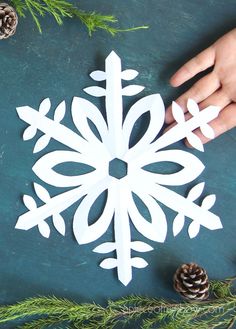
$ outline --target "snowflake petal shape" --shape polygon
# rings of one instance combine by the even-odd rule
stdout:
[[[120,58],[113,52],[106,58],[106,71],[96,71],[91,74],[92,79],[99,81],[106,80],[106,89],[96,86],[86,88],[85,92],[96,97],[106,97],[106,122],[97,107],[88,100],[78,97],[74,97],[71,108],[72,117],[79,134],[74,132],[61,123],[66,111],[65,102],[60,103],[55,110],[53,120],[47,117],[51,104],[49,99],[44,100],[37,111],[27,106],[16,108],[20,118],[30,125],[23,134],[24,141],[34,137],[39,129],[43,134],[37,141],[33,153],[39,152],[47,147],[51,139],[55,139],[71,149],[70,151],[65,150],[52,151],[42,156],[32,168],[34,172],[43,182],[53,186],[70,188],[69,190],[52,197],[44,186],[34,183],[35,193],[44,204],[39,207],[33,197],[24,194],[23,200],[28,211],[18,218],[16,228],[28,230],[37,225],[43,237],[49,237],[50,229],[47,220],[51,215],[55,229],[61,234],[65,234],[65,222],[61,214],[66,209],[83,197],[73,217],[73,231],[78,244],[85,244],[97,240],[106,232],[112,221],[114,221],[115,241],[105,242],[92,251],[105,254],[116,250],[116,258],[105,258],[99,266],[106,269],[117,268],[119,280],[126,286],[132,278],[132,267],[142,268],[147,266],[147,262],[141,257],[132,257],[132,251],[145,252],[152,250],[151,246],[141,241],[131,241],[130,221],[141,234],[152,241],[164,242],[167,234],[167,220],[159,202],[174,210],[177,214],[173,223],[173,235],[179,234],[185,223],[185,217],[190,218],[189,233],[191,238],[196,237],[202,225],[211,230],[222,228],[220,218],[208,210],[214,205],[215,195],[207,195],[200,206],[193,202],[203,193],[204,183],[197,184],[191,189],[186,198],[173,191],[168,187],[187,184],[199,176],[205,167],[195,155],[183,150],[162,150],[185,137],[197,150],[204,151],[201,141],[193,132],[198,126],[207,137],[214,137],[214,133],[208,123],[218,115],[219,108],[211,106],[201,111],[193,100],[188,100],[188,109],[193,117],[186,122],[182,109],[173,101],[172,111],[177,124],[167,132],[156,139],[164,123],[165,107],[159,94],[149,95],[137,101],[130,109],[124,120],[122,100],[123,96],[133,96],[142,91],[144,87],[135,85],[122,86],[122,80],[133,80],[139,72],[132,70],[122,71]],[[55,166],[67,162],[82,163],[92,169],[87,174],[74,176],[67,176],[56,171]],[[150,122],[145,134],[133,147],[129,146],[133,128],[137,120],[147,111],[150,115]],[[145,170],[146,165],[164,161],[174,162],[182,166],[182,170],[169,174],[155,173]],[[89,224],[89,211],[98,198],[103,192],[107,192],[107,198],[102,214],[94,223]],[[117,177],[109,173],[115,161],[119,161],[128,166],[126,173]],[[150,213],[151,221],[146,220],[135,201],[135,197],[141,200]],[[99,137],[90,129],[89,120],[96,127]]]

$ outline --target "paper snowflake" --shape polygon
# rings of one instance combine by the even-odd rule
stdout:
[[[106,88],[95,86],[86,88],[85,92],[96,97],[105,97],[106,121],[97,107],[84,98],[74,97],[71,109],[74,124],[78,130],[78,134],[62,124],[66,109],[64,101],[55,110],[53,120],[47,117],[51,104],[48,98],[40,104],[39,111],[27,106],[17,108],[18,116],[29,125],[24,132],[23,140],[33,139],[39,129],[43,134],[37,141],[33,152],[37,153],[47,147],[52,138],[72,149],[52,151],[42,156],[32,168],[34,172],[43,182],[56,187],[66,187],[71,189],[51,197],[46,188],[34,182],[34,191],[43,204],[38,206],[33,196],[24,195],[23,200],[28,211],[19,217],[16,225],[17,229],[28,230],[36,226],[44,237],[50,237],[50,228],[47,222],[51,218],[56,229],[60,234],[65,235],[65,223],[61,213],[76,202],[82,199],[74,215],[73,222],[73,231],[78,244],[86,244],[96,240],[104,234],[113,221],[115,241],[103,243],[94,249],[95,252],[104,253],[116,252],[116,258],[105,258],[99,265],[106,269],[117,268],[119,280],[126,286],[132,278],[132,267],[142,268],[147,266],[147,262],[141,257],[132,257],[132,251],[145,252],[152,250],[151,246],[141,241],[131,241],[130,221],[143,236],[153,241],[164,242],[167,232],[167,220],[159,202],[174,210],[177,214],[173,223],[173,234],[176,236],[184,226],[186,216],[189,223],[188,231],[191,238],[197,235],[201,225],[211,230],[223,228],[218,216],[209,211],[215,201],[215,195],[207,195],[199,206],[194,201],[202,194],[204,183],[196,184],[185,197],[171,190],[169,186],[182,185],[191,182],[200,175],[204,168],[202,162],[191,153],[181,150],[162,150],[168,146],[186,137],[193,148],[203,151],[201,140],[192,132],[199,127],[205,136],[212,138],[214,133],[208,122],[217,117],[219,111],[218,107],[211,106],[201,111],[193,100],[188,100],[188,109],[193,118],[186,121],[182,110],[174,101],[172,107],[173,115],[177,123],[173,128],[156,139],[164,123],[165,107],[159,94],[149,95],[137,101],[129,110],[125,118],[123,118],[122,96],[133,96],[142,91],[145,87],[134,85],[122,86],[122,80],[133,80],[139,72],[132,70],[122,70],[120,58],[113,51],[106,59],[105,71],[95,71],[90,75],[94,81],[106,81]],[[83,163],[93,168],[93,171],[76,176],[67,176],[55,171],[54,166],[67,162]],[[131,134],[136,122],[145,112],[149,112],[150,116],[149,126],[141,139],[134,146],[129,147]],[[184,167],[179,171],[169,174],[155,173],[145,170],[146,165],[163,161],[174,162]],[[95,223],[89,224],[89,211],[103,191],[107,191],[107,199],[102,213]],[[112,176],[111,169],[117,160],[127,165],[127,173],[119,177]],[[150,214],[151,221],[147,220],[141,213],[134,199],[134,195],[143,201]],[[94,124],[100,136],[94,133],[90,126],[89,121]]]

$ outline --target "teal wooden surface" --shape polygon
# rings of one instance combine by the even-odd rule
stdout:
[[[49,239],[42,238],[37,229],[23,231],[14,229],[17,219],[25,210],[21,199],[23,194],[32,194],[32,181],[40,182],[34,175],[31,168],[40,155],[31,154],[35,141],[23,142],[22,133],[26,125],[18,119],[15,108],[26,104],[36,109],[43,98],[50,97],[54,106],[65,99],[69,108],[73,96],[88,97],[82,92],[82,88],[94,84],[87,74],[96,69],[103,69],[105,57],[114,49],[122,59],[123,67],[137,69],[141,75],[134,81],[147,87],[140,97],[153,93],[159,92],[167,105],[190,84],[176,90],[169,85],[168,80],[179,66],[235,26],[236,8],[236,0],[197,0],[193,1],[153,0],[86,1],[80,0],[81,7],[106,13],[114,13],[119,19],[121,27],[126,27],[147,24],[151,27],[147,30],[121,34],[114,38],[101,31],[90,37],[77,20],[66,20],[61,28],[50,18],[43,19],[43,35],[39,34],[30,19],[20,21],[16,36],[0,43],[0,174],[0,303],[5,304],[36,295],[54,295],[82,301],[105,303],[108,298],[118,298],[132,293],[167,298],[178,298],[172,288],[172,274],[181,263],[194,261],[206,268],[211,278],[221,278],[234,275],[236,271],[236,250],[235,246],[236,228],[236,209],[235,194],[236,190],[235,151],[236,140],[235,129],[216,139],[206,146],[204,153],[193,151],[206,165],[206,169],[197,181],[206,180],[205,194],[215,193],[218,201],[212,210],[222,218],[223,230],[212,231],[202,228],[198,236],[190,241],[187,232],[187,227],[174,239],[172,232],[172,223],[175,213],[165,208],[169,224],[168,236],[164,244],[150,242],[155,250],[144,255],[149,264],[147,268],[140,270],[133,270],[133,280],[126,288],[119,282],[115,271],[102,269],[97,265],[104,257],[91,251],[99,242],[78,246],[73,236],[71,225],[75,206],[65,212],[67,227],[66,237],[62,237],[53,229]],[[112,225],[108,231],[99,241],[108,241],[113,238]],[[69,113],[64,122],[72,126]],[[51,143],[48,150],[56,149],[59,145]],[[180,188],[182,194],[193,184]],[[174,147],[185,149],[184,144],[180,143]],[[138,237],[137,231],[133,230],[133,238]],[[143,122],[135,128],[141,131]]]

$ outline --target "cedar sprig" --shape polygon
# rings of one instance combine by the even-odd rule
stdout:
[[[116,34],[120,32],[133,31],[140,29],[145,29],[149,26],[144,26],[134,27],[126,29],[121,29],[114,26],[114,23],[118,23],[116,17],[112,15],[106,15],[100,14],[94,11],[88,12],[82,10],[70,2],[66,0],[11,0],[11,4],[16,10],[20,17],[26,17],[27,13],[31,14],[32,17],[40,33],[42,33],[42,27],[39,19],[40,15],[42,17],[48,14],[54,17],[54,18],[59,25],[62,25],[65,18],[77,18],[87,27],[89,35],[91,36],[91,34],[99,29],[104,30],[114,36]]]
[[[123,325],[124,328],[132,328],[151,329],[155,328],[168,329],[228,329],[233,328],[236,322],[236,294],[233,293],[232,284],[235,278],[218,281],[211,281],[211,299],[199,302],[185,302],[178,303],[161,299],[131,295],[115,301],[108,301],[106,308],[94,303],[76,303],[65,299],[61,299],[54,297],[42,297],[30,298],[13,305],[0,307],[0,323],[7,323],[15,320],[19,320],[25,324],[17,327],[23,329],[44,329],[52,327],[74,329],[113,329],[119,325]]]

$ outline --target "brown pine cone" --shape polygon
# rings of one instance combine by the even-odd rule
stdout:
[[[174,286],[175,290],[181,294],[185,298],[189,300],[204,300],[208,298],[209,294],[209,284],[208,277],[206,271],[195,263],[191,263],[185,264],[178,268],[174,276]]]
[[[0,39],[5,39],[11,36],[15,33],[17,24],[18,24],[18,17],[14,8],[5,3],[0,3]]]

